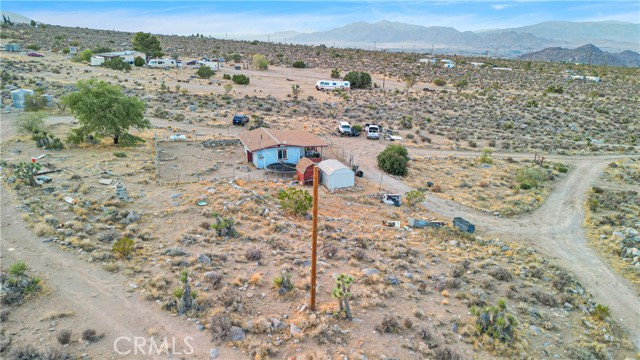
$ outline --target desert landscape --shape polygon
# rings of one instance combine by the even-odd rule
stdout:
[[[134,33],[55,26],[2,26],[2,42],[36,45],[44,57],[31,57],[22,52],[0,52],[3,110],[0,123],[2,305],[0,356],[9,359],[497,359],[637,359],[640,349],[640,235],[640,136],[640,69],[454,56],[456,68],[420,63],[421,54],[183,36],[157,35],[163,51],[186,62],[207,55],[228,59],[213,76],[205,79],[193,65],[167,69],[132,66],[128,71],[93,65],[67,52],[70,46],[83,50],[130,48]],[[363,172],[354,185],[338,191],[320,185],[318,203],[317,309],[310,310],[312,215],[304,199],[291,204],[285,196],[313,192],[293,175],[255,167],[237,135],[258,128],[309,132],[326,143],[321,155]],[[128,131],[143,142],[114,144],[113,137],[83,137],[76,144],[68,139],[84,122],[69,98],[92,78],[142,102],[146,126]],[[330,79],[333,69],[341,75],[362,71],[371,75],[370,88],[317,92],[316,81]],[[403,177],[381,170],[379,156],[390,144],[406,148],[406,172]],[[53,99],[36,111],[12,108],[11,90],[30,89]],[[355,125],[380,124],[388,137],[341,136],[336,129],[340,120]],[[457,216],[476,225],[473,234],[452,225]],[[380,202],[385,194],[401,194],[400,207]],[[248,114],[250,121],[238,127],[231,122],[235,114]],[[267,69],[256,68],[254,55],[263,54],[268,62]],[[571,79],[572,74],[600,77],[599,82]],[[413,218],[444,226],[411,226]],[[247,75],[250,84],[239,85],[232,76]]]

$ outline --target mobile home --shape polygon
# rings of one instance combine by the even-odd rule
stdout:
[[[177,67],[176,61],[174,59],[170,58],[167,58],[163,59],[152,59],[148,62],[147,66],[150,68],[173,68]]]
[[[315,88],[320,91],[331,90],[341,89],[342,90],[350,90],[350,83],[347,81],[322,80],[321,80],[316,83]]]
[[[101,56],[92,56],[91,58],[90,65],[93,66],[98,66],[102,65],[105,61],[105,58]]]

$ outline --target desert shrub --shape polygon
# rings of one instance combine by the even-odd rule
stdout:
[[[378,325],[377,324],[376,329],[380,334],[387,333],[399,333],[401,329],[401,325],[397,319],[394,316],[390,315],[385,315],[382,322]]]
[[[227,289],[222,292],[218,298],[218,300],[225,308],[231,310],[229,311],[234,311],[238,309],[240,304],[242,303],[242,298],[238,290],[234,289]]]
[[[531,293],[531,296],[535,298],[536,300],[542,304],[547,306],[552,307],[557,305],[557,300],[551,295],[550,294],[539,291],[535,291]]]
[[[517,326],[517,322],[514,316],[506,313],[506,303],[503,298],[498,301],[497,306],[487,306],[481,309],[476,306],[471,307],[471,313],[476,319],[476,330],[481,334],[485,334],[494,339],[507,343],[514,339]]]
[[[26,95],[24,101],[24,111],[29,112],[36,112],[40,111],[44,109],[48,106],[48,101],[46,97],[37,95]]]
[[[117,152],[113,152],[113,155],[118,158],[125,158],[127,157],[127,153],[123,151],[115,151]]]
[[[417,190],[413,190],[408,192],[404,195],[408,205],[411,207],[414,207],[425,200],[425,196],[424,192]]]
[[[524,167],[526,168],[519,169],[516,174],[516,181],[521,185],[519,185],[521,189],[528,189],[538,187],[540,183],[544,181],[544,176],[542,172],[538,169],[533,167]]]
[[[247,76],[243,74],[234,74],[231,79],[233,82],[239,85],[248,85],[250,82],[250,78]]]
[[[141,57],[139,56],[134,58],[134,66],[139,67],[141,67],[145,65],[145,60]]]
[[[439,78],[437,78],[433,80],[433,83],[438,86],[444,86],[448,83],[444,80]]]
[[[223,341],[228,339],[232,325],[231,321],[227,314],[221,313],[212,317],[209,323],[209,328],[212,336],[212,340],[215,342]]]
[[[208,79],[215,74],[215,72],[211,67],[204,65],[197,70],[196,75],[202,79]]]
[[[401,125],[403,129],[411,129],[413,128],[413,124],[412,117],[410,116],[405,116],[401,118]]]
[[[9,305],[18,302],[28,295],[38,291],[41,289],[41,278],[34,276],[30,276],[26,273],[29,269],[28,265],[23,261],[17,261],[10,266],[6,275],[4,273],[0,275],[0,287],[3,289],[0,297],[2,305]]]
[[[357,249],[352,253],[352,257],[358,260],[362,261],[367,259],[367,257],[366,252],[362,249]]]
[[[117,57],[104,61],[101,66],[112,69],[113,70],[120,70],[122,71],[127,70],[131,70],[131,65],[122,58],[121,57]]]
[[[245,258],[250,261],[260,261],[262,257],[262,253],[259,249],[255,248],[251,249],[248,249],[245,254]]]
[[[223,74],[223,80],[231,80],[231,75],[229,74]]]
[[[338,69],[332,69],[331,72],[330,77],[333,79],[339,79],[340,77],[340,70]]]
[[[345,81],[349,81],[351,89],[363,89],[368,88],[372,85],[372,80],[370,74],[366,72],[362,72],[352,71],[345,75],[343,79]]]
[[[560,86],[556,86],[552,85],[548,87],[547,88],[544,92],[545,94],[547,93],[551,93],[562,94],[564,91],[562,87]]]
[[[496,279],[500,281],[509,281],[513,278],[512,277],[511,273],[502,267],[498,266],[496,266],[491,270],[489,274]]]
[[[42,48],[40,46],[34,43],[32,43],[27,45],[27,49],[29,49],[34,51],[38,51]]]
[[[323,253],[326,258],[333,258],[337,256],[339,250],[338,249],[332,242],[328,242],[324,244],[323,249]]]
[[[58,342],[62,345],[66,345],[70,343],[71,341],[71,337],[72,333],[71,330],[66,330],[66,329],[58,332],[57,337]]]
[[[291,278],[291,274],[285,271],[283,271],[280,275],[276,276],[272,281],[275,289],[279,291],[277,292],[282,295],[283,294],[291,290],[293,290],[294,287],[290,280]]]
[[[566,165],[562,164],[556,164],[554,167],[554,169],[560,173],[566,173],[570,170],[569,169]]]
[[[403,146],[399,144],[391,144],[377,156],[377,160],[378,168],[392,175],[404,176],[407,174],[408,170],[407,166],[409,158],[407,149]]]
[[[134,249],[134,241],[128,237],[124,237],[114,243],[112,247],[112,251],[117,255],[122,258],[128,258],[132,253]]]
[[[301,189],[297,189],[293,187],[290,187],[285,190],[280,191],[278,194],[278,198],[280,202],[282,209],[290,213],[297,215],[302,215],[306,214],[309,209],[311,209],[313,202],[313,197],[305,190]]]
[[[292,66],[295,68],[305,68],[306,66],[305,62],[301,60],[300,60],[293,62]]]
[[[426,327],[421,327],[418,331],[418,336],[423,340],[428,340],[431,338],[431,334],[428,328]]]
[[[102,337],[96,334],[98,333],[93,329],[87,329],[82,332],[82,339],[87,342],[95,342],[97,341]]]
[[[445,347],[440,347],[436,349],[435,354],[435,359],[438,360],[461,360],[465,359],[461,356],[451,348],[447,346]]]
[[[571,277],[567,274],[562,272],[557,275],[557,277],[553,282],[553,286],[559,291],[563,292],[566,287],[571,284]]]
[[[48,150],[62,150],[64,147],[64,145],[60,139],[52,135],[46,131],[40,129],[36,129],[32,134],[32,140],[36,142],[36,146],[39,148],[44,148]]]
[[[216,223],[212,224],[211,227],[214,231],[215,230],[218,236],[225,236],[234,237],[238,235],[237,231],[235,229],[235,220],[232,218],[224,218],[216,217]]]
[[[596,319],[603,321],[610,316],[610,311],[609,307],[601,304],[597,304],[594,308],[594,310],[592,314]]]
[[[352,129],[357,132],[360,133],[361,133],[363,128],[362,129],[362,125],[356,124],[352,126]]]
[[[31,345],[27,345],[26,347],[22,347],[13,349],[9,354],[8,359],[13,360],[39,360],[44,359],[44,354],[37,349]]]
[[[44,120],[47,116],[43,113],[36,112],[32,113],[22,113],[17,116],[16,123],[17,128],[18,132],[26,134],[29,133],[34,133],[43,129],[44,127]]]

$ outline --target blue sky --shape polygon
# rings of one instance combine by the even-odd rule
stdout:
[[[614,20],[640,23],[640,1],[539,1],[535,0],[503,1],[327,1],[164,1],[4,1],[0,5],[2,10],[14,12],[45,23],[69,26],[184,35],[199,33],[207,35],[218,35],[228,33],[230,38],[235,34],[264,34],[290,30],[303,32],[327,30],[356,21],[373,22],[387,20],[426,26],[450,26],[462,31],[523,26],[551,20],[586,21]]]

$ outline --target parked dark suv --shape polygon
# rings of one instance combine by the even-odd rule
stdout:
[[[240,114],[236,114],[233,118],[233,124],[235,125],[239,125],[243,126],[247,123],[249,122],[249,117],[246,115]]]

